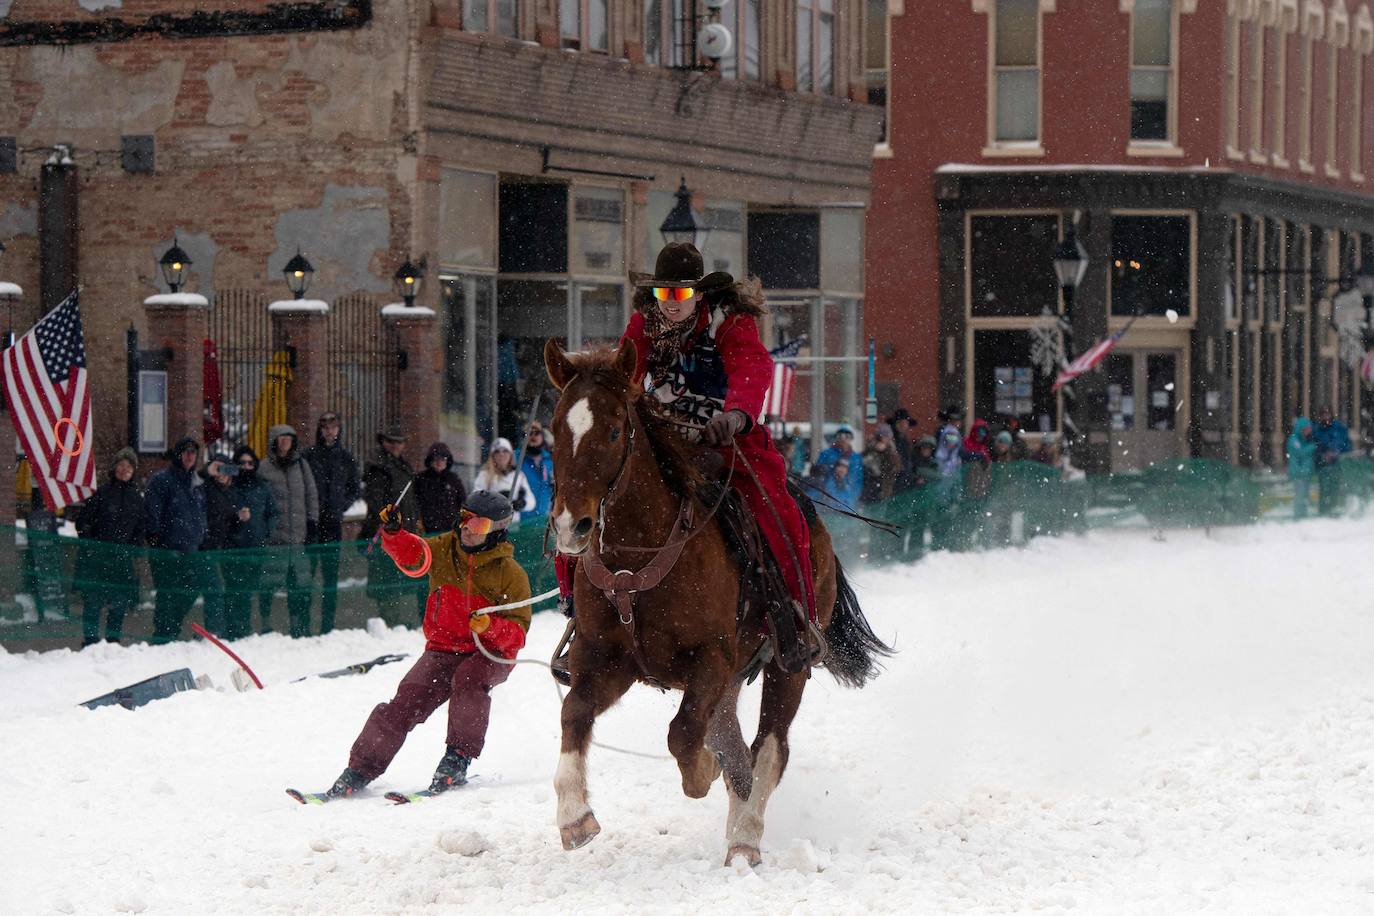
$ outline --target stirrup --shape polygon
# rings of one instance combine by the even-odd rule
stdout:
[[[569,652],[565,651],[571,642],[576,630],[576,618],[570,618],[567,622],[564,633],[556,647],[550,662],[550,674],[559,683],[565,686],[571,686],[571,676],[569,664]]]

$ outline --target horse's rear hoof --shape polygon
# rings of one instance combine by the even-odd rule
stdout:
[[[743,857],[751,868],[757,868],[761,863],[761,854],[757,847],[745,845],[734,845],[729,848],[724,867],[731,867],[736,857]]]
[[[598,835],[601,828],[593,813],[589,812],[570,826],[560,827],[560,834],[563,848],[570,851],[580,848],[588,843]]]

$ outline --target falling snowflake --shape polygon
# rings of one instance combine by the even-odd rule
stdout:
[[[1038,321],[1029,329],[1031,340],[1030,357],[1032,364],[1039,368],[1042,374],[1048,376],[1054,374],[1062,366],[1063,352],[1063,340],[1057,317],[1045,308]]]

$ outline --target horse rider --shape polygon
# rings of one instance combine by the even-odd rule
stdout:
[[[638,360],[634,378],[677,421],[691,427],[685,434],[712,447],[723,457],[733,489],[745,500],[778,565],[795,607],[781,609],[798,617],[797,626],[773,627],[776,636],[795,633],[816,616],[808,528],[786,485],[787,467],[765,427],[756,423],[773,376],[773,360],[761,340],[756,320],[767,312],[757,280],[738,282],[725,271],[705,275],[702,255],[691,243],[673,242],[661,249],[652,275],[633,273],[634,312],[622,337],[635,343]],[[777,645],[777,659],[783,670],[792,674],[805,668],[809,657],[803,639],[791,638],[788,645]],[[555,564],[565,613],[572,617],[572,582],[577,558],[560,555]],[[736,447],[745,460],[736,466]]]

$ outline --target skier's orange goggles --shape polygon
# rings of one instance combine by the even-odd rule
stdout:
[[[691,298],[695,295],[695,291],[693,287],[674,288],[664,287],[654,287],[653,292],[655,299],[659,301],[685,301]]]
[[[474,536],[485,536],[491,532],[494,526],[494,521],[484,516],[477,515],[468,510],[462,509],[459,516],[460,526]]]

